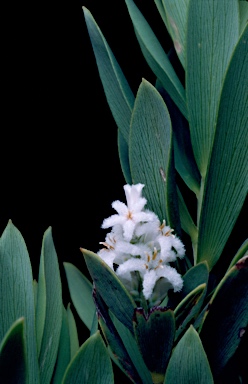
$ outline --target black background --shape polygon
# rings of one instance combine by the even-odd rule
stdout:
[[[100,227],[103,219],[113,213],[110,203],[117,199],[125,201],[123,187],[125,183],[120,167],[117,146],[117,129],[104,95],[82,10],[82,5],[89,9],[101,29],[124,73],[135,95],[143,77],[154,84],[156,78],[144,60],[137,42],[124,0],[114,1],[84,0],[47,2],[9,2],[1,7],[2,42],[1,47],[1,129],[0,152],[1,179],[0,194],[1,198],[0,219],[1,234],[10,218],[23,235],[30,255],[34,278],[38,279],[38,270],[42,239],[45,230],[51,226],[55,246],[59,260],[63,289],[64,306],[71,300],[69,294],[63,266],[63,262],[71,262],[87,275],[85,264],[79,248],[82,247],[97,252],[99,248],[99,241],[104,241],[105,233]],[[166,51],[170,48],[171,42],[153,1],[141,0],[135,2],[145,16]],[[245,237],[245,232],[237,229],[235,233],[235,241],[228,245],[236,251],[238,246]],[[85,329],[74,311],[78,324],[81,344],[84,340]],[[245,217],[244,213],[239,222],[239,227]]]
[[[1,198],[0,219],[0,230],[2,234],[10,218],[23,236],[28,249],[32,265],[34,278],[37,279],[43,234],[50,225],[59,261],[63,290],[64,305],[71,301],[64,272],[63,262],[71,262],[87,275],[87,270],[79,248],[83,247],[96,252],[100,249],[99,242],[104,240],[106,232],[101,228],[102,220],[114,213],[110,204],[117,199],[125,201],[123,187],[125,183],[119,163],[117,144],[117,128],[106,101],[85,22],[82,7],[88,8],[104,34],[122,69],[135,95],[143,77],[154,84],[155,77],[143,58],[124,1],[56,1],[32,2],[28,0],[21,3],[13,2],[4,3],[1,7],[2,42],[1,47],[1,130],[0,151],[1,179],[0,194]],[[153,2],[137,1],[137,5],[143,13],[160,39],[165,49],[170,48],[170,40]],[[83,335],[84,328],[79,321],[79,333]]]

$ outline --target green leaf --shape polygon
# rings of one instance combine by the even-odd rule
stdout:
[[[180,60],[183,66],[185,67],[186,45],[186,39],[187,19],[187,15],[189,3],[189,0],[162,0],[164,7],[168,24],[168,31],[173,41],[175,49]]]
[[[38,359],[35,332],[35,311],[34,302],[33,279],[31,265],[25,242],[20,232],[13,224],[10,219],[1,237],[0,242],[0,306],[1,310],[0,333],[0,340],[2,340],[6,333],[15,321],[21,317],[25,317],[25,330],[24,334],[27,351],[27,371],[28,373],[27,384],[35,384],[39,382]]]
[[[164,87],[185,117],[187,117],[187,111],[185,91],[175,71],[162,47],[145,19],[137,7],[132,0],[126,0],[126,4],[134,27],[135,32],[143,54],[149,66],[161,82]]]
[[[242,244],[238,250],[236,254],[230,264],[228,270],[234,266],[241,258],[247,255],[248,255],[248,239],[246,239]]]
[[[161,382],[163,381],[166,369],[171,353],[173,345],[175,333],[175,320],[173,311],[165,307],[152,307],[148,314],[146,314],[143,308],[136,308],[133,321],[135,337],[143,357],[144,361],[151,373],[154,382]]]
[[[130,168],[129,159],[129,149],[128,145],[123,136],[119,128],[118,131],[118,150],[121,168],[125,179],[126,183],[131,185],[132,184],[132,180]]]
[[[89,10],[85,7],[83,7],[84,15],[87,27],[97,64],[100,77],[109,106],[118,127],[127,143],[129,139],[129,128],[133,104],[134,104],[134,96],[122,71],[111,50],[100,29]]]
[[[1,383],[12,384],[25,384],[28,382],[27,361],[26,348],[26,344],[24,332],[24,318],[22,317],[15,321],[10,327],[3,338],[0,345],[0,367]]]
[[[242,34],[247,24],[248,16],[248,4],[246,0],[242,1],[239,1],[239,8],[240,26],[240,34]]]
[[[94,302],[92,296],[92,288],[93,290],[92,284],[79,270],[79,269],[72,264],[67,262],[63,263],[65,270],[69,289],[72,302],[79,316],[90,331],[95,311],[95,307]]]
[[[208,384],[212,384],[214,383],[207,357],[198,334],[195,330],[192,325],[191,325],[174,349],[173,353],[168,365],[165,378],[164,384]]]
[[[72,359],[79,348],[79,342],[77,329],[76,322],[70,307],[70,304],[68,304],[67,309],[67,317],[69,330],[70,342],[71,359]]]
[[[63,308],[62,325],[61,329],[59,345],[57,359],[54,371],[52,380],[51,381],[52,384],[61,384],[65,371],[71,359],[70,338],[68,321],[67,317],[67,313],[64,307]]]
[[[196,288],[200,285],[203,284],[208,284],[209,275],[209,271],[208,266],[206,261],[205,261],[198,264],[187,271],[183,277],[183,287],[181,293],[180,291],[181,297],[185,297]]]
[[[198,196],[199,194],[201,177],[195,161],[190,137],[189,126],[188,122],[181,113],[169,95],[163,87],[160,81],[158,79],[156,82],[156,88],[162,96],[165,103],[168,109],[170,116],[172,126],[173,134],[174,153],[175,159],[175,167],[177,171],[188,187]]]
[[[40,374],[42,384],[49,384],[52,377],[53,372],[57,357],[62,323],[62,312],[63,308],[62,301],[62,293],[59,266],[56,252],[53,241],[51,227],[49,227],[45,232],[43,237],[40,264],[38,287],[38,291],[41,289],[40,281],[45,281],[45,290],[42,286],[42,293],[38,292],[38,300],[37,306],[39,306],[39,300],[41,296],[45,294],[47,297],[42,299],[42,304],[46,302],[45,313],[45,319],[44,328],[39,358]]]
[[[163,0],[154,0],[155,3],[158,10],[163,21],[167,28],[168,31],[168,23],[167,18],[163,4]]]
[[[151,384],[153,383],[151,375],[144,361],[135,339],[133,335],[115,316],[111,316],[111,317],[116,328],[130,357],[132,362],[134,365],[142,381],[142,384]]]
[[[194,251],[197,243],[198,235],[198,230],[189,212],[186,204],[184,200],[181,192],[179,188],[177,188],[178,201],[178,205],[180,214],[180,220],[182,228],[186,233],[190,236],[193,248]]]
[[[206,282],[198,286],[194,289],[186,296],[182,300],[175,309],[174,313],[176,320],[176,329],[175,340],[177,341],[179,337],[181,337],[184,331],[185,331],[189,324],[193,322],[193,321],[199,313],[201,309],[206,293],[207,289],[206,288]]]
[[[248,144],[248,106],[248,78],[247,74],[248,68],[248,26],[247,26],[236,47],[226,74],[219,107],[218,117],[211,158],[204,186],[202,205],[199,222],[198,252],[197,261],[207,260],[210,270],[218,260],[224,248],[233,228],[244,203],[248,190],[248,154],[246,142]]]
[[[204,178],[206,172],[215,131],[219,101],[226,70],[239,36],[239,12],[237,0],[213,0],[197,1],[191,0],[189,5],[187,35],[186,90],[189,115],[191,138],[196,161],[201,174]],[[237,70],[241,69],[239,64]],[[236,133],[236,128],[232,130]]]
[[[116,317],[126,326],[133,332],[132,322],[132,318],[134,310],[136,306],[134,301],[122,283],[118,278],[113,270],[96,254],[90,251],[81,248],[88,269],[97,290],[106,304]]]
[[[230,269],[221,281],[216,289],[214,294],[211,299],[203,324],[200,335],[211,366],[214,377],[218,376],[226,365],[237,349],[240,343],[242,335],[241,331],[247,329],[248,323],[248,256],[245,256],[234,266]]]
[[[96,305],[98,320],[103,334],[107,344],[110,355],[112,359],[115,363],[129,378],[133,383],[138,384],[144,384],[140,377],[136,369],[134,364],[137,359],[133,362],[129,355],[123,342],[120,335],[117,330],[112,320],[113,317],[117,323],[117,321],[114,315],[110,316],[108,308],[95,288],[94,291],[94,298]],[[145,370],[141,369],[141,377],[145,378],[144,371]],[[133,339],[133,335],[129,336]],[[144,365],[144,361],[142,367],[142,369]],[[127,329],[123,326],[125,330]]]
[[[133,183],[142,183],[145,185],[144,194],[147,199],[147,207],[156,213],[159,217],[161,221],[167,218],[166,197],[166,185],[171,146],[172,138],[172,134],[170,117],[166,106],[159,92],[147,81],[143,80],[138,90],[133,112],[130,130],[130,137],[129,152],[131,172]]]
[[[107,349],[98,330],[94,335],[91,336],[85,341],[76,354],[68,367],[62,382],[62,384],[114,384],[114,378],[111,361]]]

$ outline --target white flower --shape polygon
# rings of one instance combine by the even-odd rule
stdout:
[[[137,225],[142,222],[149,222],[153,221],[156,216],[153,212],[147,211],[142,211],[146,203],[147,202],[145,198],[141,196],[142,190],[144,186],[143,184],[138,184],[136,185],[125,185],[124,187],[127,203],[127,205],[117,200],[112,203],[112,207],[116,210],[118,214],[113,215],[103,221],[102,228],[107,228],[112,227],[118,224],[122,226],[123,230],[123,236],[125,240],[129,241],[133,238],[134,231]]]

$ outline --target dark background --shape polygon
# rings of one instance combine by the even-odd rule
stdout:
[[[1,6],[2,43],[1,48],[1,133],[0,148],[1,186],[0,233],[2,233],[10,219],[23,235],[28,249],[32,265],[34,278],[38,279],[38,271],[43,234],[50,225],[60,265],[65,307],[70,300],[63,264],[64,261],[72,263],[87,275],[85,264],[79,248],[83,247],[96,252],[100,249],[99,242],[104,240],[105,232],[100,228],[104,218],[114,214],[110,204],[117,199],[125,201],[123,187],[125,183],[120,167],[117,146],[117,128],[105,98],[84,18],[82,5],[89,9],[105,36],[135,94],[143,77],[154,84],[155,77],[143,58],[133,30],[132,24],[124,1],[72,0],[33,2],[24,0],[24,2],[8,2]],[[137,1],[136,3],[160,38],[165,48],[170,46],[170,41],[153,2]]]
[[[33,269],[34,278],[38,279],[38,268],[43,234],[50,225],[59,261],[63,288],[64,305],[67,306],[70,298],[62,262],[71,262],[87,275],[85,264],[79,248],[83,247],[95,252],[99,251],[99,242],[104,240],[105,232],[100,228],[102,221],[113,213],[111,202],[117,199],[125,201],[123,187],[125,183],[120,167],[117,148],[117,128],[105,98],[83,15],[82,5],[89,9],[104,34],[135,95],[143,77],[154,84],[156,78],[144,60],[137,42],[124,0],[115,1],[85,0],[64,0],[49,2],[10,2],[1,6],[2,43],[1,48],[1,118],[0,162],[1,168],[1,188],[0,230],[1,234],[10,218],[22,234],[26,242]],[[153,1],[137,0],[136,4],[145,16],[166,51],[170,48],[171,42]],[[237,246],[245,239],[244,229],[238,230],[245,218],[244,212],[240,219],[232,242],[228,245],[229,249],[237,250]],[[74,312],[79,328],[80,342],[84,342],[84,327]]]

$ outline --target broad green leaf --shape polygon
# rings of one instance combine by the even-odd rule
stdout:
[[[79,342],[77,328],[75,319],[70,307],[70,304],[68,304],[67,309],[67,317],[69,330],[70,344],[70,350],[71,354],[70,359],[72,359],[79,348]]]
[[[35,384],[39,382],[38,362],[35,329],[35,311],[34,302],[33,279],[31,265],[25,242],[20,232],[13,224],[10,219],[1,237],[0,242],[0,306],[1,310],[0,333],[0,340],[2,340],[6,333],[15,321],[21,317],[25,317],[25,327],[24,334],[27,351],[27,371],[28,373],[27,384]]]
[[[129,378],[133,383],[138,384],[144,384],[140,377],[136,369],[134,364],[137,359],[133,362],[128,353],[119,333],[118,333],[116,328],[112,320],[114,316],[110,316],[108,308],[97,291],[94,289],[94,298],[96,305],[98,320],[103,334],[107,344],[110,355],[112,359],[115,363]],[[140,371],[142,372],[141,377],[144,377],[143,369]]]
[[[112,366],[110,358],[106,347],[103,341],[99,331],[97,331],[94,335],[90,336],[83,344],[78,351],[71,362],[66,371],[65,375],[61,384],[114,384],[114,378]]]
[[[126,3],[134,28],[141,50],[148,64],[154,73],[162,83],[164,87],[178,107],[185,117],[187,117],[187,111],[185,91],[170,62],[167,56],[152,30],[147,22],[137,7],[132,0],[126,0]]]
[[[168,23],[167,18],[163,4],[163,0],[154,0],[155,3],[161,17],[168,31]]]
[[[244,203],[248,190],[248,153],[247,149],[248,137],[248,91],[248,25],[240,38],[232,57],[229,67],[226,74],[219,107],[218,117],[210,162],[204,186],[202,205],[199,222],[198,250],[197,261],[207,260],[210,270],[218,260],[224,248],[233,228]]]
[[[49,227],[45,232],[43,237],[41,254],[38,287],[38,291],[40,288],[40,281],[45,281],[45,289],[42,288],[42,293],[38,295],[38,301],[37,306],[39,306],[39,300],[42,294],[46,295],[45,303],[46,303],[44,328],[39,358],[41,384],[50,384],[57,357],[62,323],[62,312],[63,308],[62,301],[62,293],[59,266],[56,252],[53,241],[51,227]],[[45,302],[43,298],[42,303]]]
[[[151,384],[153,383],[151,375],[144,361],[135,339],[133,335],[115,316],[111,316],[111,317],[118,332],[129,355],[142,381],[142,384]]]
[[[131,172],[133,183],[142,183],[145,185],[144,194],[148,202],[147,207],[156,213],[161,221],[169,216],[167,211],[166,202],[166,189],[169,160],[171,150],[172,134],[170,117],[166,106],[159,92],[147,81],[143,80],[138,90],[131,121],[130,134],[129,155]]]
[[[189,0],[162,0],[163,5],[165,10],[167,22],[168,22],[168,31],[170,34],[174,44],[175,49],[182,64],[185,68],[186,43],[187,16],[188,8],[189,4]]]
[[[247,255],[248,255],[248,239],[246,239],[242,244],[238,250],[236,254],[230,264],[228,269],[232,268],[241,258]]]
[[[123,136],[119,128],[118,131],[118,150],[121,168],[125,179],[126,183],[131,185],[132,184],[132,180],[130,168],[129,159],[129,150],[128,145]]]
[[[65,371],[67,367],[70,362],[71,358],[70,339],[69,328],[66,309],[63,307],[62,325],[61,329],[58,353],[56,364],[54,370],[53,377],[51,381],[51,384],[61,384]]]
[[[245,1],[239,1],[239,8],[240,26],[240,34],[242,34],[242,33],[245,28],[247,24],[248,18],[248,5],[247,0],[243,0]]]
[[[134,104],[134,96],[122,71],[102,33],[100,29],[89,10],[85,7],[83,7],[84,15],[87,27],[94,53],[101,81],[103,86],[107,101],[116,123],[127,143],[129,140],[129,128],[133,104]]]
[[[181,297],[185,297],[196,288],[200,285],[203,284],[208,284],[209,275],[209,271],[208,266],[206,261],[204,261],[191,268],[191,269],[187,271],[183,277],[183,287],[181,293],[180,291]]]
[[[196,317],[199,313],[201,309],[206,293],[207,289],[206,288],[206,282],[198,286],[191,291],[187,296],[185,296],[175,309],[174,312],[176,320],[176,328],[175,341],[181,336],[188,326]]]
[[[87,267],[97,290],[106,304],[119,320],[132,331],[132,318],[134,310],[136,306],[134,301],[131,296],[126,289],[113,270],[96,254],[90,251],[81,248]]]
[[[192,143],[196,161],[201,174],[204,177],[206,173],[215,130],[219,101],[225,75],[228,64],[238,39],[239,35],[239,12],[237,0],[213,0],[197,1],[191,0],[189,4],[188,21],[187,29],[186,90],[191,136]],[[241,67],[238,63],[237,71]],[[236,133],[236,128],[232,130]]]
[[[217,377],[226,365],[237,349],[240,343],[242,335],[241,331],[247,329],[248,323],[248,255],[239,260],[237,264],[231,268],[223,278],[216,289],[214,294],[211,299],[201,330],[200,336],[209,360],[214,376]]]
[[[181,113],[169,95],[163,87],[160,81],[158,79],[156,82],[156,88],[162,96],[165,103],[168,109],[170,116],[172,126],[173,134],[174,153],[175,161],[175,167],[177,171],[188,187],[198,196],[199,194],[201,177],[195,161],[190,137],[189,126],[188,122]]]
[[[164,384],[214,384],[214,383],[207,357],[198,334],[192,326],[192,324],[178,343],[175,348],[172,355],[167,368]]]
[[[147,315],[143,308],[137,308],[135,311],[133,323],[135,336],[145,363],[151,373],[154,383],[161,382],[163,381],[166,369],[171,353],[173,345],[175,333],[175,320],[173,311],[165,307],[153,307]]]
[[[79,270],[79,269],[72,264],[64,261],[64,266],[68,283],[68,285],[72,302],[79,316],[84,323],[88,329],[91,329],[93,319],[95,311],[95,307],[94,302],[92,296],[92,288],[93,290],[92,284]]]
[[[0,377],[1,383],[12,384],[25,384],[28,382],[27,361],[26,348],[26,344],[24,332],[24,318],[22,317],[14,322],[6,333],[1,342],[0,347]]]

